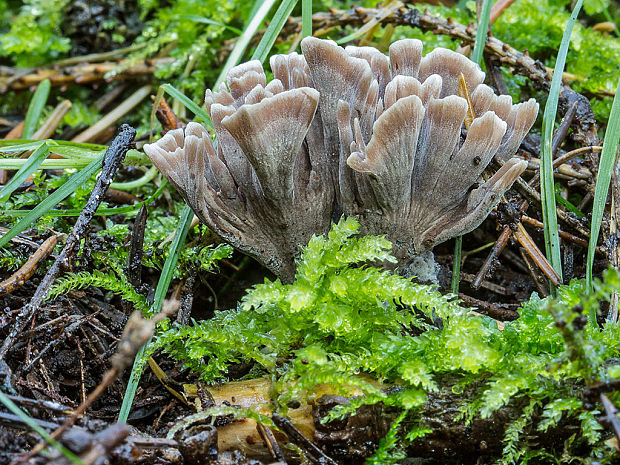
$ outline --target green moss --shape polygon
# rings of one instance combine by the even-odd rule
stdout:
[[[286,285],[278,281],[266,281],[250,290],[235,310],[216,312],[213,319],[188,326],[175,326],[159,335],[153,349],[162,348],[210,382],[223,379],[230,364],[249,360],[276,379],[274,401],[281,412],[291,400],[303,398],[315,385],[328,383],[345,395],[355,389],[365,395],[332,412],[332,419],[354,411],[359,405],[381,403],[400,409],[402,415],[370,463],[385,463],[386,456],[399,457],[406,444],[429,431],[418,419],[419,410],[447,373],[456,378],[455,393],[479,385],[475,401],[461,405],[464,420],[488,416],[515,399],[527,399],[521,416],[506,428],[504,462],[540,455],[522,436],[523,427],[540,418],[533,430],[546,431],[565,417],[574,417],[581,426],[581,436],[564,450],[562,446],[544,453],[560,456],[585,445],[599,451],[608,436],[596,421],[597,412],[585,409],[577,388],[580,379],[605,381],[618,371],[605,368],[608,360],[616,355],[620,344],[620,324],[610,323],[600,330],[578,326],[582,314],[609,297],[612,290],[620,288],[618,272],[608,270],[605,281],[597,283],[597,295],[587,298],[582,295],[583,285],[578,280],[560,289],[559,300],[533,298],[520,309],[521,319],[507,324],[502,332],[490,318],[472,314],[430,286],[416,284],[396,274],[366,265],[370,262],[391,262],[390,245],[383,237],[357,237],[357,220],[350,218],[335,224],[327,237],[313,237],[302,254],[294,283]],[[385,392],[358,374],[363,374],[402,386],[402,390]],[[438,326],[431,323],[436,317],[442,320]]]

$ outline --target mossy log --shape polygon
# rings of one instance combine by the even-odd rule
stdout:
[[[481,418],[478,414],[468,423],[461,419],[462,413],[461,407],[475,398],[477,386],[473,383],[464,392],[454,389],[455,378],[438,379],[439,391],[428,393],[428,399],[421,413],[421,421],[433,431],[412,443],[408,449],[408,456],[428,459],[430,463],[475,463],[482,457],[498,457],[502,452],[506,427],[521,415],[524,402],[514,401],[500,409],[489,418]],[[373,452],[380,439],[385,435],[396,413],[379,405],[362,407],[355,416],[327,424],[321,424],[321,418],[334,406],[348,402],[347,398],[335,395],[329,386],[320,386],[309,397],[308,402],[301,402],[298,408],[289,409],[288,417],[295,426],[332,458],[342,463],[360,463]],[[266,377],[246,381],[232,382],[208,388],[217,406],[225,403],[255,409],[266,415],[272,414],[270,396],[272,384]],[[251,419],[240,419],[218,428],[218,447],[220,451],[241,450],[247,457],[269,463],[271,457],[256,429],[256,422]],[[543,433],[536,431],[536,418],[523,433],[548,450],[561,446],[565,440],[580,429],[577,423],[563,422],[560,427]],[[276,438],[282,447],[288,441],[284,435],[276,432]],[[385,386],[386,389],[399,389],[395,386]]]

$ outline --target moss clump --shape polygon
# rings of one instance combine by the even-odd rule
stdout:
[[[620,287],[620,276],[613,269],[607,272],[605,281],[597,283],[597,295],[585,299],[581,281],[562,288],[558,300],[533,298],[521,307],[521,318],[500,330],[493,319],[470,313],[449,296],[443,296],[431,286],[420,285],[389,271],[365,265],[369,262],[392,261],[390,243],[380,236],[357,237],[357,221],[351,217],[334,225],[327,237],[314,237],[303,252],[293,284],[285,285],[277,280],[254,286],[235,310],[216,312],[214,318],[188,326],[175,326],[159,335],[153,349],[162,348],[210,382],[221,380],[231,364],[251,361],[276,380],[275,408],[285,412],[287,403],[305,396],[316,384],[329,383],[346,396],[353,388],[365,394],[331,414],[335,418],[351,412],[363,404],[384,403],[403,412],[374,457],[378,460],[398,459],[407,443],[429,431],[418,419],[429,392],[438,390],[438,379],[447,374],[457,377],[459,387],[479,386],[474,401],[461,405],[463,421],[489,416],[508,403],[519,399],[524,407],[521,415],[506,430],[503,462],[507,463],[544,454],[560,457],[584,446],[593,457],[610,457],[611,451],[604,441],[608,436],[597,421],[598,410],[588,410],[579,394],[584,382],[605,381],[618,376],[618,366],[609,366],[609,360],[617,354],[620,338],[620,325],[608,322],[603,329],[579,326],[580,316]],[[552,452],[530,449],[526,438],[522,437],[523,425],[538,421],[533,430],[544,432],[570,416],[581,425],[581,434]],[[384,392],[358,374],[401,385],[401,390]],[[572,311],[576,301],[582,304]]]

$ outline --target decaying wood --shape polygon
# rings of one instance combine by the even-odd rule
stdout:
[[[469,424],[457,419],[461,413],[459,407],[476,396],[479,386],[471,385],[463,392],[452,390],[455,380],[448,377],[438,380],[439,391],[427,393],[427,401],[421,412],[421,422],[434,430],[426,436],[413,442],[408,450],[408,456],[430,458],[438,460],[461,456],[461,463],[476,463],[478,456],[497,455],[503,449],[504,427],[519,416],[523,407],[522,402],[518,400],[513,401],[488,418],[474,417]],[[309,440],[335,459],[362,462],[364,457],[370,455],[389,427],[396,413],[380,406],[363,407],[358,414],[332,424],[322,424],[322,418],[335,406],[349,403],[347,398],[333,395],[329,386],[320,386],[311,395],[309,403],[303,402],[288,411],[288,417],[296,428]],[[256,409],[266,415],[271,415],[270,392],[272,388],[270,381],[264,377],[255,380],[240,381],[209,387],[216,406],[223,403]],[[219,451],[240,450],[248,457],[268,462],[271,456],[256,429],[256,421],[249,419],[239,419],[218,428],[218,447]],[[541,444],[548,444],[551,448],[579,430],[579,421],[573,418],[563,423],[560,428],[543,433],[536,431],[536,416],[524,434],[530,434]],[[281,444],[286,443],[286,437],[276,431],[276,437]]]
[[[165,98],[162,97],[159,102],[158,107],[156,111],[156,116],[158,120],[162,126],[162,133],[164,134],[171,130],[179,128],[184,128],[186,125],[178,119],[168,104]]]
[[[34,70],[24,73],[17,73],[7,76],[0,76],[0,94],[14,90],[27,89],[38,84],[48,78],[53,86],[59,86],[75,84],[90,84],[105,80],[110,81],[114,80],[133,79],[139,76],[152,76],[158,67],[172,62],[173,58],[158,58],[156,59],[147,59],[140,63],[134,63],[119,61],[105,62],[101,63],[71,64],[66,67]]]
[[[514,321],[519,317],[519,313],[514,308],[510,308],[503,304],[495,304],[479,300],[461,293],[457,296],[468,306],[474,307],[477,313],[483,314],[499,321]]]
[[[618,415],[619,411],[605,394],[601,393],[600,396],[601,401],[605,410],[605,417],[603,418],[603,422],[608,423],[614,432],[615,437],[617,446],[616,448],[620,447],[620,419]]]
[[[131,237],[127,268],[127,276],[130,283],[137,289],[139,289],[142,283],[142,259],[144,251],[143,247],[147,216],[149,215],[145,204],[143,204],[140,209],[135,219]]]
[[[311,463],[315,465],[338,465],[337,462],[330,457],[315,444],[303,435],[299,429],[295,427],[291,421],[287,418],[273,413],[272,418],[275,425],[286,434],[290,442],[300,448]]]
[[[46,120],[36,132],[32,135],[31,139],[39,140],[42,139],[46,139],[52,136],[62,121],[64,117],[72,107],[72,103],[68,100],[62,100],[55,108]]]
[[[538,267],[552,283],[556,287],[560,286],[562,283],[558,274],[549,263],[542,252],[538,248],[521,223],[519,223],[518,227],[513,233],[514,236],[521,245],[523,247],[530,251],[534,252],[529,254]]]
[[[494,263],[508,243],[512,234],[512,230],[510,225],[505,225],[501,233],[477,274],[472,282],[471,286],[475,289],[479,288],[486,277],[487,274],[491,269]]]

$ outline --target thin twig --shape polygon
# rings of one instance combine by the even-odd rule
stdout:
[[[67,336],[71,335],[86,322],[98,315],[98,311],[89,315],[79,318],[66,327],[61,335],[50,340],[46,346],[25,366],[21,365],[19,372],[21,374],[25,373],[50,350],[66,339]],[[29,331],[31,334],[33,331]]]
[[[572,124],[577,111],[578,106],[578,102],[574,101],[565,114],[557,130],[553,137],[552,144],[552,155],[556,156],[555,155],[561,145],[565,139],[569,129]]]
[[[317,465],[337,465],[337,462],[325,454],[321,449],[308,439],[292,424],[290,420],[277,414],[273,414],[272,417],[274,424],[286,434],[291,442],[301,448],[310,462]]]
[[[552,282],[554,286],[559,287],[562,283],[560,277],[547,260],[543,253],[538,248],[521,223],[519,223],[516,230],[513,233],[515,237],[522,246],[527,249],[529,254],[536,264],[549,280]]]
[[[605,410],[606,414],[603,420],[609,423],[613,431],[617,441],[620,443],[620,420],[618,417],[618,410],[610,400],[605,394],[601,393],[600,398]]]
[[[64,100],[57,105],[49,116],[45,121],[30,138],[39,140],[42,139],[46,139],[52,136],[64,118],[71,108],[73,104],[68,100]]]
[[[578,218],[568,214],[558,207],[556,213],[559,219],[573,228],[585,237],[589,238],[589,232],[581,223]],[[513,187],[527,198],[539,204],[541,203],[540,194],[521,178],[517,178]]]
[[[540,272],[536,267],[530,255],[526,251],[523,247],[520,247],[520,254],[523,261],[526,265],[529,274],[536,286],[541,297],[546,297],[550,294],[545,286],[546,281]]]
[[[138,213],[134,222],[134,227],[132,233],[127,267],[128,269],[127,274],[129,282],[137,289],[141,286],[142,280],[141,274],[142,268],[143,246],[147,215],[147,210],[145,204],[143,203]]]
[[[572,180],[573,179],[587,180],[592,178],[592,173],[584,167],[578,171],[568,164],[560,163],[554,163],[553,168],[558,170],[554,175],[555,178]],[[536,172],[533,178],[530,180],[529,185],[538,189],[539,177],[540,159],[531,157],[528,161],[528,168],[533,168]]]
[[[515,321],[519,316],[518,312],[505,306],[505,305],[486,302],[464,294],[459,293],[458,296],[465,304],[476,307],[476,312],[486,315],[498,321]]]
[[[26,430],[30,429],[30,426],[23,419],[16,415],[3,412],[0,412],[0,423],[4,424],[13,428],[18,428]],[[52,430],[58,427],[57,424],[34,418],[30,418],[30,420],[39,426],[43,428],[48,430]]]
[[[141,102],[151,91],[151,86],[147,85],[140,88],[136,91],[113,110],[96,123],[72,139],[73,142],[89,142],[108,128],[125,115]]]
[[[35,399],[27,398],[17,395],[5,394],[5,396],[14,402],[19,404],[24,405],[38,409],[50,410],[56,412],[64,414],[70,413],[72,409],[70,407],[57,402],[40,399]]]
[[[54,235],[45,240],[43,243],[26,262],[26,263],[8,278],[0,283],[0,296],[12,293],[24,285],[36,271],[39,264],[51,254],[57,242],[58,236]]]
[[[94,64],[89,63],[49,69],[32,69],[25,72],[4,78],[0,76],[0,94],[10,91],[27,89],[38,84],[45,79],[49,79],[52,86],[62,86],[74,84],[89,84],[100,81],[130,79],[141,76],[152,76],[159,66],[170,64],[174,59],[169,57],[145,60],[141,63],[131,63],[123,61],[113,61]],[[115,72],[113,76],[108,76],[109,72]]]
[[[508,243],[512,232],[510,225],[505,225],[503,230],[492,249],[489,253],[482,266],[471,283],[471,287],[475,289],[479,288],[483,282],[493,263],[501,253]]]
[[[588,242],[585,240],[572,234],[562,230],[559,230],[559,236],[571,242],[584,248],[588,248]],[[522,222],[541,229],[545,226],[543,223],[533,218],[524,215],[521,219]],[[600,254],[604,255],[604,253],[599,246],[595,251]]]
[[[499,295],[505,296],[508,292],[506,287],[487,281],[483,281],[480,287],[486,289]],[[460,274],[461,280],[467,282],[471,284],[475,278],[475,275],[467,273],[461,272]]]
[[[36,242],[19,235],[12,237],[11,242],[18,244],[25,245],[32,248],[37,249],[41,246]],[[0,227],[0,235],[3,235],[10,231],[10,228]]]
[[[609,248],[609,261],[612,267],[616,269],[620,268],[620,245],[618,239],[618,224],[620,220],[620,165],[616,162],[613,167],[612,171],[610,217],[609,232],[608,241],[611,245]],[[614,291],[611,295],[609,309],[607,315],[608,321],[614,322],[618,321],[618,309],[620,298],[619,293]]]
[[[585,153],[591,152],[593,153],[602,151],[602,146],[586,146],[588,147],[583,147],[567,152],[554,160],[553,167],[554,169],[565,163],[576,156]]]
[[[258,432],[270,453],[273,459],[283,464],[287,463],[283,454],[271,429],[259,422],[257,422],[256,427]]]

